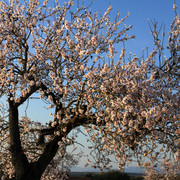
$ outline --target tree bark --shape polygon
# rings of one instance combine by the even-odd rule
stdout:
[[[22,178],[22,174],[26,172],[29,166],[29,163],[26,156],[25,155],[22,149],[20,137],[20,135],[18,123],[19,119],[18,118],[18,108],[15,104],[14,101],[9,98],[9,125],[10,143],[10,150],[12,157],[12,163],[15,169],[15,175],[17,180],[23,179]]]
[[[40,180],[41,177],[46,168],[54,157],[57,151],[59,146],[58,143],[59,138],[55,138],[47,144],[45,149],[44,151],[37,162],[29,163],[27,158],[23,151],[21,144],[19,128],[18,122],[19,123],[18,111],[18,107],[12,99],[11,101],[9,97],[9,123],[10,143],[10,150],[12,157],[12,163],[15,169],[15,179],[18,180]]]
[[[34,163],[35,166],[38,171],[39,174],[42,175],[46,168],[50,163],[55,156],[57,152],[59,147],[58,142],[60,140],[58,136],[56,136],[53,140],[48,143],[45,148],[43,153],[42,153],[40,157],[36,163]]]

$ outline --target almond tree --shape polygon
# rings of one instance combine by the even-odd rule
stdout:
[[[170,57],[162,60],[161,64],[156,63],[155,59],[158,53],[162,53],[163,49],[155,27],[154,34],[156,48],[145,60],[135,57],[125,64],[125,55],[126,51],[123,47],[118,59],[116,58],[118,54],[115,48],[120,47],[125,41],[135,36],[128,36],[127,32],[132,26],[119,28],[127,17],[121,18],[119,12],[113,22],[110,17],[111,5],[104,14],[91,12],[89,7],[85,7],[84,2],[74,7],[74,2],[70,0],[62,6],[56,0],[54,9],[50,7],[47,0],[42,4],[37,0],[31,0],[27,2],[16,0],[9,0],[9,2],[2,0],[0,4],[0,88],[0,96],[8,99],[8,122],[4,118],[4,123],[8,123],[10,140],[9,149],[12,158],[11,162],[14,167],[13,178],[19,180],[39,180],[45,170],[56,154],[62,142],[67,143],[68,134],[81,125],[90,136],[93,143],[92,151],[94,155],[95,165],[99,168],[107,168],[110,162],[109,155],[115,155],[120,169],[136,157],[140,165],[143,161],[143,157],[148,158],[154,163],[158,162],[158,144],[162,145],[161,150],[164,155],[179,154],[178,142],[179,132],[179,33],[180,20],[178,14],[173,22],[169,40]],[[49,123],[49,127],[35,129],[40,134],[36,143],[37,148],[43,146],[42,152],[37,157],[35,161],[31,160],[24,150],[21,139],[22,135],[20,129],[19,107],[33,96],[38,95],[49,103],[49,108],[54,108],[53,121]],[[31,131],[30,125],[27,131]]]

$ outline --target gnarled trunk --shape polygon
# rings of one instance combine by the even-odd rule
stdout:
[[[16,179],[20,180],[25,172],[26,172],[29,167],[29,163],[26,156],[25,155],[22,149],[20,138],[20,135],[18,121],[19,121],[18,116],[18,108],[14,102],[14,101],[9,99],[9,125],[10,143],[10,150],[12,157],[12,163],[15,169],[16,177]]]
[[[38,162],[29,163],[27,158],[23,151],[21,144],[19,126],[18,111],[18,107],[16,103],[12,100],[9,99],[9,124],[10,144],[10,150],[12,158],[12,163],[15,169],[15,179],[18,180],[40,180],[41,177],[46,168],[51,161],[54,157],[58,149],[58,142],[57,138],[56,138],[47,144],[44,150],[44,151],[40,157],[37,161]]]
[[[42,172],[37,168],[35,164],[33,164],[33,163],[29,165],[29,168],[24,172],[20,172],[22,173],[22,177],[20,179],[16,178],[16,180],[40,180],[41,177],[43,172]]]

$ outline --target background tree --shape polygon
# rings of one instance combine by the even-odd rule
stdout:
[[[42,4],[36,0],[25,2],[12,0],[8,2],[0,0],[0,69],[0,95],[7,98],[8,104],[8,122],[4,118],[2,123],[8,124],[9,136],[9,149],[12,158],[10,162],[14,168],[13,177],[18,180],[40,179],[45,170],[55,156],[62,142],[67,143],[68,133],[80,126],[84,127],[94,144],[93,149],[96,168],[107,168],[110,161],[108,155],[115,155],[120,169],[124,167],[135,155],[140,165],[147,157],[155,166],[159,159],[158,147],[160,144],[164,157],[176,154],[175,159],[179,160],[179,149],[177,145],[179,136],[179,33],[180,20],[177,14],[172,24],[169,41],[170,57],[162,60],[161,64],[154,61],[158,53],[162,53],[163,49],[155,27],[153,33],[157,48],[144,60],[134,57],[128,63],[124,62],[126,52],[124,47],[119,55],[119,59],[115,61],[117,54],[115,45],[135,37],[128,36],[127,31],[133,27],[124,26],[121,30],[119,27],[127,17],[121,19],[119,12],[114,21],[110,20],[111,5],[104,14],[91,12],[84,4],[78,4],[78,8],[73,8],[74,1],[70,1],[62,6],[56,1],[53,10],[46,0]],[[36,157],[33,162],[23,148],[22,135],[20,128],[19,107],[33,95],[37,95],[49,102],[49,108],[54,108],[53,121],[49,123],[49,127],[44,127],[35,129],[39,134],[36,144],[36,149],[43,145],[42,151]],[[31,132],[31,126],[27,126],[28,132]]]

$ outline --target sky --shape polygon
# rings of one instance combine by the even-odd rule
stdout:
[[[113,9],[112,10],[112,16],[116,15],[118,11],[120,12],[122,17],[126,16],[129,11],[130,15],[125,22],[125,24],[134,26],[133,27],[133,28],[134,29],[130,30],[130,33],[136,36],[135,40],[129,41],[129,42],[126,46],[130,52],[134,53],[132,54],[137,54],[137,56],[141,56],[142,54],[142,49],[148,47],[149,47],[153,44],[153,40],[148,23],[148,19],[153,21],[155,20],[158,22],[159,26],[163,23],[165,26],[166,31],[166,35],[168,35],[170,25],[173,19],[175,14],[173,10],[173,8],[174,0],[95,0],[93,6],[93,10],[97,10],[99,9],[103,11],[105,11],[109,5],[111,5]],[[180,0],[176,0],[177,6],[179,3],[179,8],[180,6]]]
[[[141,56],[143,48],[150,47],[152,50],[153,39],[150,33],[149,25],[148,24],[147,19],[152,20],[158,20],[159,24],[164,23],[166,28],[166,38],[167,38],[170,25],[175,15],[173,10],[173,6],[174,0],[95,0],[91,7],[92,11],[97,11],[99,10],[104,13],[110,4],[112,7],[112,19],[116,15],[119,10],[122,18],[127,15],[128,12],[130,12],[130,16],[128,18],[124,23],[128,25],[133,25],[133,29],[130,32],[130,34],[134,34],[136,36],[135,40],[131,40],[126,44],[126,48],[128,48],[129,52],[132,52],[133,54],[137,54],[137,56]],[[31,119],[35,121],[46,122],[51,118],[49,115],[49,111],[43,110],[42,106],[49,106],[37,100],[30,100],[29,104],[25,103],[20,109],[20,116],[25,114],[24,108],[28,106],[27,114]],[[83,158],[78,166],[83,166],[85,159]],[[180,0],[176,0],[176,4],[180,9]],[[84,140],[82,136],[79,140],[85,142],[85,138]],[[86,3],[91,0],[85,0]],[[84,151],[87,151],[86,147]],[[64,1],[62,0],[59,2]]]
[[[112,19],[115,17],[118,11],[121,13],[122,18],[126,16],[129,11],[130,15],[124,23],[128,25],[133,25],[133,29],[130,30],[129,33],[135,35],[136,38],[127,42],[126,43],[126,47],[130,53],[131,52],[139,57],[142,55],[142,49],[148,47],[149,47],[149,53],[153,47],[153,40],[147,20],[154,20],[158,21],[159,25],[161,25],[161,23],[165,24],[166,32],[166,38],[167,40],[170,25],[175,15],[173,10],[173,6],[174,0],[94,0],[94,1],[91,7],[92,11],[97,11],[99,10],[104,13],[110,4],[112,7]],[[47,106],[42,102],[37,104],[37,100],[32,100],[29,104],[25,104],[21,109],[22,116],[24,113],[23,108],[28,105],[28,115],[36,121],[47,122],[49,119],[49,112],[41,110],[39,107]],[[180,7],[180,0],[176,0],[176,4]],[[85,2],[89,2],[91,0],[85,0]],[[59,1],[63,3],[63,0]]]

